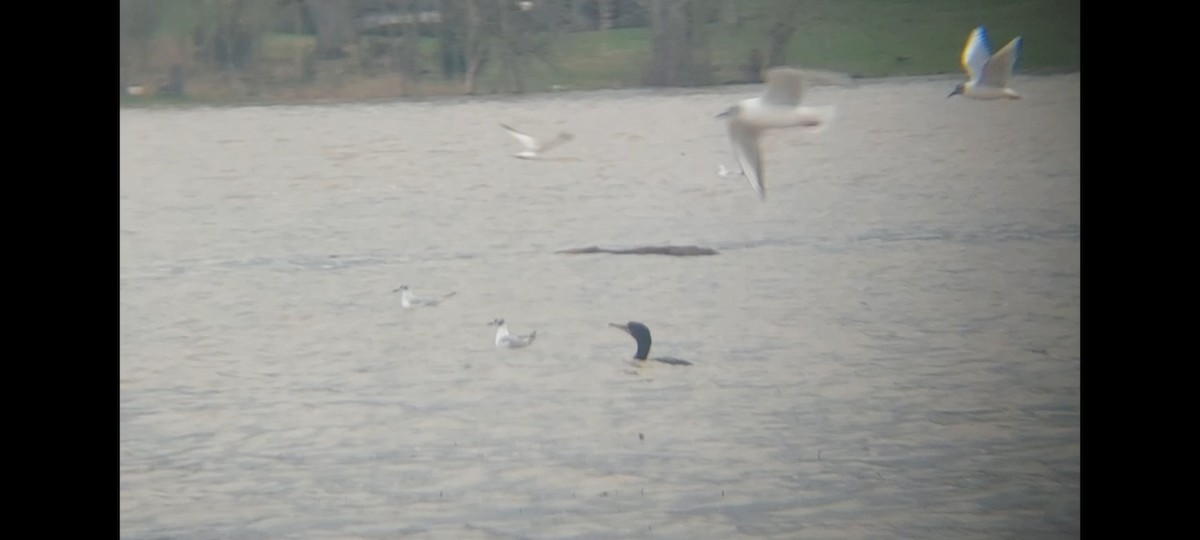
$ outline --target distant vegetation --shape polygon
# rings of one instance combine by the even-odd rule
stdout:
[[[1075,70],[1079,68],[1079,0],[120,0],[121,103],[171,100],[200,102],[338,100],[653,86],[688,86],[757,82],[764,67],[792,64],[846,72],[861,77],[940,74],[960,71],[958,53],[972,27],[986,25],[996,48],[1018,34],[1025,36],[1018,72]]]

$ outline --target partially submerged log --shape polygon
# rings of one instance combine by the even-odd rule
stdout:
[[[665,246],[643,246],[626,249],[616,249],[602,248],[595,246],[563,250],[556,252],[562,254],[590,254],[599,253],[622,254],[654,254],[674,256],[695,256],[718,255],[717,251],[710,248],[692,245],[686,246],[679,246],[667,245]]]

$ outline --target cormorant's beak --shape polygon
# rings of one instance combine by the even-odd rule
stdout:
[[[949,98],[960,93],[960,90],[957,88],[955,88],[951,93],[947,95],[947,98]]]
[[[609,323],[609,326],[619,329],[629,334],[631,334],[630,329],[629,331],[628,325],[622,324],[613,323]]]

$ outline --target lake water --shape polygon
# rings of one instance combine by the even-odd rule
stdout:
[[[1016,78],[1021,101],[985,102],[946,97],[958,78],[889,79],[809,90],[805,104],[837,106],[838,118],[823,132],[771,131],[764,140],[768,198],[761,202],[744,178],[716,176],[717,164],[736,169],[722,122],[712,116],[760,87],[568,93],[520,97],[337,105],[122,110],[120,114],[121,537],[133,539],[554,538],[1077,538],[1080,533],[1080,82],[1077,74]],[[716,256],[566,255],[555,251],[585,246],[620,247],[667,244],[697,244],[721,251]],[[688,358],[694,366],[630,366],[634,340],[606,323],[647,323],[655,337],[652,354]],[[536,162],[511,158],[519,147],[498,121],[544,137],[569,130],[576,138]],[[505,318],[514,333],[539,332],[532,347],[495,350],[493,318]],[[394,289],[402,283],[424,298],[458,292],[437,308],[403,310]]]

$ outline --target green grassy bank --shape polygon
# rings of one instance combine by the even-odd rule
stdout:
[[[960,73],[959,53],[971,28],[986,25],[995,50],[1018,34],[1025,38],[1017,69],[1021,74],[1079,70],[1080,48],[1080,4],[1078,0],[829,0],[800,16],[799,24],[788,45],[786,62],[792,64],[845,72],[860,78]],[[303,81],[299,60],[314,43],[311,35],[271,34],[264,38],[260,59],[263,65],[276,66],[253,93],[231,87],[227,80],[192,72],[188,81],[188,97],[169,103],[289,102],[317,100],[387,99],[405,96],[399,76],[387,73],[319,76],[315,82]],[[530,60],[525,79],[526,92],[636,87],[643,82],[651,51],[650,28],[621,28],[605,31],[563,33],[553,37],[549,62]],[[766,30],[773,21],[766,3],[742,0],[740,25],[710,24],[709,37],[714,83],[740,81],[752,49],[767,50]],[[407,87],[408,97],[463,94],[462,81],[444,79],[438,71],[437,42],[433,39],[421,40],[421,64],[430,72]],[[481,75],[476,93],[502,91],[498,62],[492,63]],[[122,104],[166,103],[152,97],[123,97]]]

